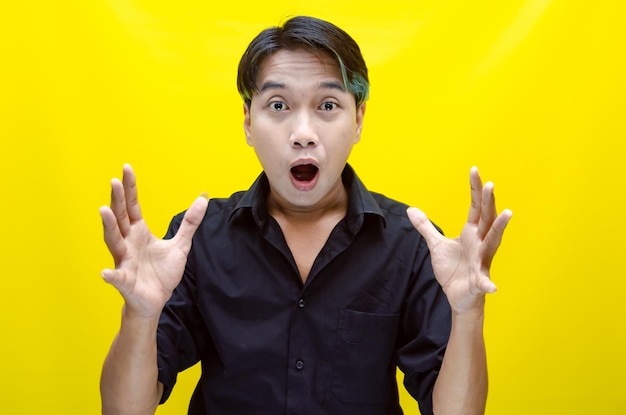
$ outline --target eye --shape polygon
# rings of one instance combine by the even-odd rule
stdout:
[[[277,111],[278,112],[286,110],[288,108],[286,104],[284,102],[280,101],[274,101],[269,104],[269,108],[273,111]]]
[[[320,106],[321,109],[325,111],[331,111],[339,106],[338,105],[338,104],[334,102],[328,101],[327,102],[323,102]]]

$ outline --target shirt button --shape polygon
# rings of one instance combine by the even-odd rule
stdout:
[[[299,299],[298,303],[298,307],[300,308],[304,308],[305,306],[305,300],[301,298],[302,299]]]
[[[304,361],[302,360],[297,360],[296,363],[296,369],[301,370],[304,368]]]

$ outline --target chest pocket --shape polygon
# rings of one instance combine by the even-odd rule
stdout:
[[[345,403],[364,404],[379,404],[388,401],[396,390],[396,371],[393,362],[393,355],[400,314],[380,314],[368,313],[350,310],[341,310],[338,323],[338,335],[334,350],[333,373],[331,392],[338,400]]]

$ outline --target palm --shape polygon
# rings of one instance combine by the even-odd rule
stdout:
[[[158,314],[181,279],[191,243],[191,238],[201,220],[206,209],[206,200],[202,198],[197,199],[187,212],[179,231],[173,239],[163,240],[152,235],[142,217],[138,202],[134,175],[129,166],[125,166],[123,183],[113,180],[112,187],[111,207],[102,207],[101,212],[103,220],[106,242],[115,262],[115,270],[103,270],[103,278],[118,289],[124,298],[127,306],[147,317]]]
[[[472,169],[470,180],[472,191],[472,201],[467,221],[460,236],[454,239],[446,238],[437,231],[424,213],[415,208],[410,208],[408,214],[411,221],[418,231],[424,236],[431,252],[431,257],[434,273],[446,294],[453,311],[464,312],[476,307],[481,307],[484,301],[484,294],[497,290],[490,278],[490,268],[492,260],[501,241],[503,232],[511,216],[511,212],[507,210],[496,216],[493,186],[489,183],[483,186],[477,171]]]
[[[120,275],[116,282],[112,282],[124,297],[127,302],[136,302],[135,307],[143,309],[155,309],[167,299],[180,280],[185,262],[186,254],[172,245],[171,240],[166,241],[160,240],[152,235],[143,222],[131,225],[131,231],[126,240],[126,252],[122,256],[116,268]]]

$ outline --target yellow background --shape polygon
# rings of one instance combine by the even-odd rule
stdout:
[[[312,14],[335,22],[356,38],[370,67],[372,89],[362,138],[350,160],[369,188],[420,207],[451,236],[460,231],[469,203],[467,177],[470,166],[478,165],[485,179],[494,180],[500,208],[510,207],[515,213],[492,271],[500,291],[488,299],[486,329],[491,381],[487,414],[626,414],[626,287],[623,262],[625,244],[624,185],[626,7],[620,1],[493,0],[213,2],[208,0],[148,1],[39,1],[3,1],[0,7],[0,213],[3,231],[0,271],[0,414],[92,414],[100,412],[98,384],[101,364],[119,325],[121,300],[115,289],[100,280],[100,269],[112,265],[102,239],[98,207],[108,202],[109,182],[127,161],[136,168],[145,217],[155,233],[162,236],[171,217],[204,191],[219,198],[248,187],[259,171],[259,164],[243,139],[241,103],[235,88],[236,62],[256,32],[293,14]],[[169,404],[159,409],[160,414],[183,414],[198,372],[184,374]],[[417,414],[414,404],[402,396],[407,414]]]

